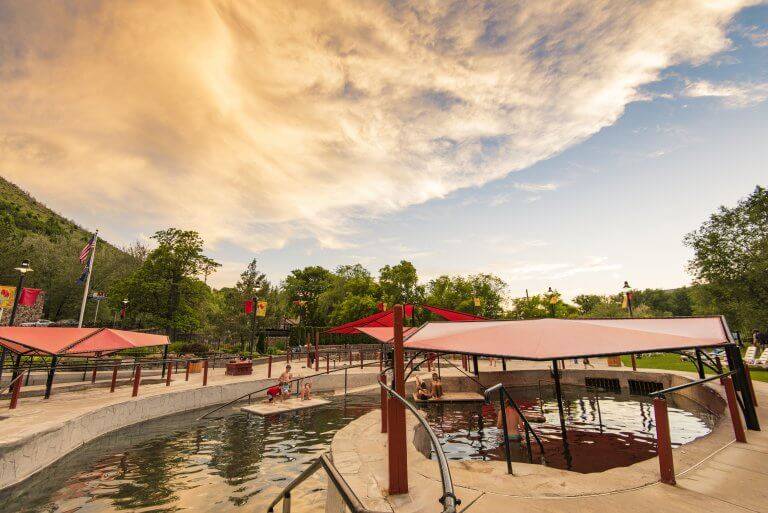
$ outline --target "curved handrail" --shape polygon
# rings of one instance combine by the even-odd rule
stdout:
[[[455,513],[457,507],[461,502],[455,495],[449,467],[445,454],[436,435],[426,420],[411,403],[401,396],[393,389],[384,383],[379,382],[379,385],[387,391],[389,395],[397,399],[415,415],[417,419],[426,430],[435,449],[439,465],[443,490],[443,495],[439,501],[443,506],[443,513]]]
[[[484,393],[488,402],[490,394],[498,390],[502,391],[516,411],[523,422],[527,432],[530,431],[540,448],[542,459],[544,458],[544,449],[542,441],[533,429],[531,425],[508,392],[501,382],[486,389]]]

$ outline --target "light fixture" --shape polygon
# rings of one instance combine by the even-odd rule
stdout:
[[[30,266],[29,260],[24,259],[21,263],[20,266],[15,268],[15,270],[23,274],[25,274],[28,272],[32,272],[33,270]]]

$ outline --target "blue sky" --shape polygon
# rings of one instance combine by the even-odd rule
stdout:
[[[720,205],[732,205],[759,184],[768,186],[765,143],[768,122],[768,5],[751,1],[712,3],[616,1],[604,8],[576,0],[558,3],[462,2],[421,3],[333,0],[323,7],[296,2],[195,2],[183,3],[93,3],[76,11],[51,5],[0,4],[0,75],[7,86],[0,93],[0,172],[60,212],[124,245],[170,225],[199,230],[223,268],[208,281],[218,286],[231,284],[253,256],[275,283],[293,269],[309,265],[334,266],[359,262],[375,273],[384,265],[411,259],[424,281],[442,274],[498,273],[509,285],[510,297],[557,288],[567,297],[586,292],[615,293],[627,279],[634,287],[675,287],[691,282],[684,268],[691,255],[681,240]]]

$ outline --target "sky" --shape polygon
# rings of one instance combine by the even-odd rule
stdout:
[[[224,265],[208,282],[216,286],[232,285],[252,257],[275,283],[300,266],[362,263],[375,274],[383,265],[410,259],[424,282],[442,274],[496,273],[508,283],[511,297],[544,292],[550,286],[565,295],[618,292],[626,279],[635,288],[684,286],[692,280],[685,267],[692,254],[682,239],[720,205],[732,205],[759,185],[767,185],[768,85],[768,5],[759,1],[709,0],[506,2],[482,1],[267,0],[65,1],[0,0],[0,174],[59,212],[114,243],[126,245],[170,226],[200,231],[208,254]]]

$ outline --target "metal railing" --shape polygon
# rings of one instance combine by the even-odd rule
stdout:
[[[529,461],[533,463],[533,456],[530,437],[532,435],[539,447],[541,455],[541,463],[545,465],[545,454],[543,444],[541,440],[528,421],[514,400],[510,395],[502,383],[499,383],[485,390],[484,394],[487,402],[490,402],[490,397],[493,392],[499,391],[500,413],[502,420],[503,432],[505,443],[505,454],[507,463],[508,473],[512,474],[510,447],[508,433],[509,434],[506,417],[506,408],[504,398],[506,395],[507,400],[516,411],[524,426],[526,441],[529,457]]]
[[[335,467],[329,453],[326,453],[311,462],[309,466],[300,474],[290,482],[270,504],[267,509],[268,513],[274,513],[275,506],[282,501],[283,504],[282,513],[291,513],[291,491],[297,487],[321,468],[324,469],[330,481],[338,492],[348,509],[353,513],[378,513],[364,507],[362,503]]]
[[[394,397],[410,410],[427,432],[434,447],[438,462],[443,490],[443,494],[439,500],[443,507],[443,513],[455,513],[457,507],[461,501],[456,497],[446,456],[434,431],[426,420],[412,404],[383,382],[379,382],[380,387],[386,390],[390,397]]]
[[[711,381],[731,376],[737,373],[737,369],[729,372],[724,373],[693,381],[653,392],[648,394],[651,397],[660,397],[662,398],[667,394],[675,392]]]

